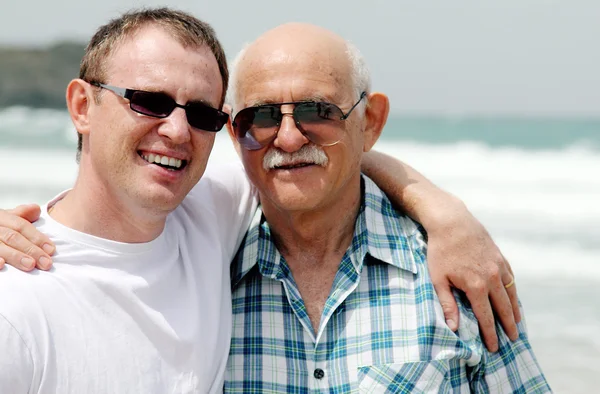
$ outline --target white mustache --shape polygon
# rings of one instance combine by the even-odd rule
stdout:
[[[328,158],[322,149],[314,145],[304,145],[300,150],[290,153],[274,148],[270,149],[265,155],[263,159],[263,168],[267,171],[276,167],[299,164],[314,164],[322,166],[326,166],[328,162]]]

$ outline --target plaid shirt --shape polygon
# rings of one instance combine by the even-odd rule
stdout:
[[[460,328],[456,334],[446,326],[442,309],[430,279],[426,263],[426,245],[420,227],[408,218],[396,212],[389,201],[371,180],[363,176],[362,207],[357,218],[352,242],[341,262],[322,315],[319,331],[315,334],[300,294],[288,266],[273,242],[269,227],[259,209],[232,265],[233,329],[230,353],[225,380],[225,392],[238,393],[450,393],[478,392],[483,393],[548,393],[550,389],[531,349],[523,323],[519,324],[520,338],[512,343],[499,328],[500,350],[496,353],[487,353],[480,336],[476,319],[463,296],[456,293],[460,311]]]

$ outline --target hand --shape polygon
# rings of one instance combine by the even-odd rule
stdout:
[[[23,271],[30,271],[36,267],[40,269],[46,270],[50,268],[52,263],[51,256],[55,251],[55,247],[51,240],[45,235],[39,232],[31,223],[37,220],[40,215],[40,206],[33,204],[28,205],[22,205],[10,210],[6,210],[0,209],[0,270],[7,263]]]
[[[428,230],[428,264],[432,280],[441,303],[448,326],[453,330],[457,330],[459,314],[457,305],[451,289],[452,286],[463,291],[466,295],[478,320],[482,336],[487,348],[492,352],[498,351],[498,343],[493,308],[507,336],[513,341],[518,338],[517,324],[521,319],[516,288],[514,284],[505,289],[515,278],[510,266],[486,230],[461,202],[453,207],[454,214],[448,215],[448,211],[443,211],[444,215],[439,216],[437,224]]]

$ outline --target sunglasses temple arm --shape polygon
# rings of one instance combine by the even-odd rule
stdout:
[[[352,112],[359,104],[362,100],[362,99],[366,97],[367,93],[363,91],[359,99],[350,109],[346,114],[341,117],[341,120],[345,120],[349,117]]]

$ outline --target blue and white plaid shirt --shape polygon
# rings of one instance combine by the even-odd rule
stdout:
[[[352,242],[342,260],[324,309],[319,330],[315,335],[305,307],[288,265],[273,242],[269,227],[259,209],[232,265],[233,327],[231,347],[225,381],[225,392],[234,393],[462,393],[467,392],[490,393],[548,393],[550,389],[531,349],[523,323],[519,325],[520,339],[511,343],[500,328],[500,350],[496,353],[487,352],[479,335],[478,324],[465,299],[457,294],[461,315],[458,333],[452,332],[446,325],[442,309],[430,279],[426,263],[426,245],[419,225],[395,211],[389,201],[371,180],[363,175],[363,198]]]

